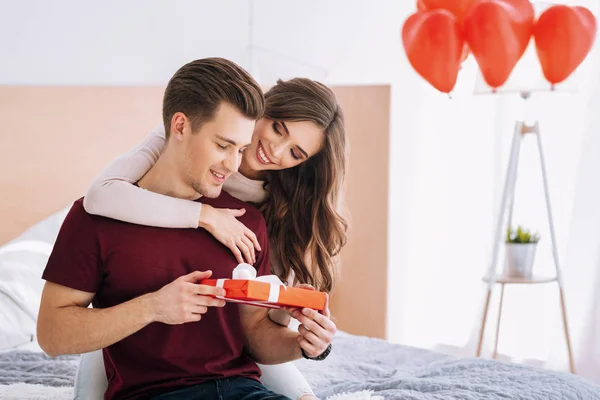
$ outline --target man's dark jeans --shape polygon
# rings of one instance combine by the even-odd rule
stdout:
[[[263,385],[255,380],[247,378],[233,377],[211,381],[154,397],[152,400],[255,400],[290,400],[289,398],[275,393],[269,390]]]

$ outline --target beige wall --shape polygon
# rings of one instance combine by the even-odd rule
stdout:
[[[143,137],[147,131],[157,124],[161,105],[162,88],[53,87],[0,87],[0,191],[2,195],[0,202],[0,243],[7,241],[41,219],[70,204],[76,199],[82,196],[91,181],[109,161],[131,147]]]
[[[71,203],[84,194],[88,184],[110,160],[133,146],[160,121],[160,109],[163,87],[0,87],[0,244],[8,241],[36,222]],[[382,337],[385,333],[387,258],[388,167],[389,125],[389,87],[334,87],[345,113],[351,153],[346,202],[352,217],[348,243],[342,254],[342,279],[332,299],[332,312],[340,328],[351,333]]]
[[[348,242],[342,253],[342,272],[339,286],[332,298],[332,312],[338,319],[339,328],[349,332],[375,337],[384,338],[386,333],[388,250],[389,139],[390,103],[390,91],[388,87],[342,87],[334,89],[345,112],[347,131],[350,138],[350,158],[346,200],[350,214],[350,229],[348,235]]]

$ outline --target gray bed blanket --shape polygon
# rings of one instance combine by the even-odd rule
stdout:
[[[340,332],[334,343],[334,349],[326,361],[318,362],[302,360],[296,363],[321,399],[336,393],[371,390],[386,399],[421,400],[481,400],[502,399],[535,400],[600,400],[600,387],[574,375],[538,369],[527,366],[483,359],[458,359],[435,352],[398,345],[394,345],[382,340],[352,336]]]
[[[333,351],[328,359],[322,362],[299,360],[296,364],[311,384],[317,396],[322,399],[335,394],[365,390],[371,390],[387,399],[424,400],[481,400],[502,399],[535,400],[600,400],[600,387],[573,375],[548,371],[520,365],[482,359],[458,359],[430,351],[392,344],[378,339],[354,336],[341,332],[335,338]],[[21,351],[0,353],[0,384],[10,384],[20,382],[50,386],[72,386],[78,362],[78,356],[66,356],[52,359],[40,353]]]
[[[18,383],[37,384],[56,387],[65,386],[72,386],[78,365],[79,356],[61,356],[53,359],[40,352],[24,351],[16,350],[11,352],[0,353],[0,384],[6,385]]]

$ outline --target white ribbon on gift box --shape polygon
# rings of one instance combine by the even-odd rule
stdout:
[[[275,303],[278,301],[281,288],[287,291],[287,288],[281,280],[275,275],[266,275],[257,277],[257,271],[251,264],[241,263],[232,271],[232,279],[241,280],[251,280],[270,284],[269,296],[267,301],[249,301],[227,298],[229,297],[217,296],[217,298],[228,300],[228,301],[274,308],[281,308],[281,306],[271,303]],[[227,279],[218,279],[215,286],[224,288],[224,284]]]

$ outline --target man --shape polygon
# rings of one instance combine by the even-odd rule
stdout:
[[[223,289],[199,284],[201,280],[209,278],[228,278],[237,263],[231,252],[203,229],[165,229],[129,224],[85,213],[81,199],[74,203],[61,229],[43,277],[47,281],[43,291],[38,322],[38,342],[45,352],[51,355],[82,353],[102,349],[109,384],[104,398],[135,399],[164,395],[168,398],[221,398],[242,399],[283,398],[267,390],[259,381],[260,371],[254,361],[266,364],[281,363],[302,357],[296,332],[270,322],[265,309],[228,304],[214,297],[224,295]],[[224,180],[238,169],[244,148],[250,144],[255,122],[263,113],[264,103],[260,87],[246,72],[231,62],[221,59],[203,59],[186,64],[174,75],[166,89],[163,106],[163,118],[167,131],[167,145],[156,164],[138,183],[140,187],[154,192],[187,199],[193,199],[215,207],[247,210],[240,220],[255,233],[262,249],[255,265],[259,275],[270,274],[268,244],[265,222],[259,212],[221,190]]]

